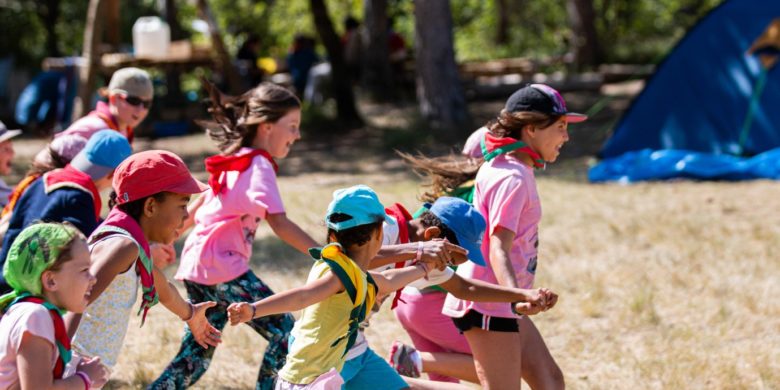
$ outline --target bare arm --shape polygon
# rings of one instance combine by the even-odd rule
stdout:
[[[321,246],[296,224],[287,218],[286,213],[278,213],[276,214],[269,214],[266,216],[266,220],[276,235],[281,239],[301,253],[308,254],[308,248]]]
[[[89,298],[89,303],[94,302],[105,290],[113,281],[116,276],[127,271],[133,264],[138,255],[138,247],[132,240],[120,236],[116,236],[107,239],[96,244],[92,250],[91,255],[91,265],[90,270],[96,277],[96,282],[91,291]],[[68,312],[64,316],[64,322],[70,338],[74,336],[80,322],[81,314]]]
[[[19,376],[19,384],[21,389],[35,389],[80,390],[85,388],[85,383],[81,377],[74,375],[70,377],[57,380],[53,378],[52,371],[49,364],[55,347],[47,340],[26,332],[22,337],[16,362]],[[80,364],[78,370],[87,374],[96,387],[101,386],[106,383],[108,376],[108,371],[97,361]]]
[[[324,276],[306,285],[282,292],[253,303],[233,303],[228,308],[228,314],[231,325],[235,325],[244,322],[260,317],[300,310],[322,301],[344,290],[343,284],[332,272],[328,271]]]
[[[202,347],[207,349],[209,345],[216,347],[221,341],[220,339],[221,333],[209,323],[206,317],[206,311],[210,308],[216,306],[216,302],[210,301],[193,304],[183,299],[173,284],[166,277],[156,266],[153,269],[154,282],[158,295],[159,301],[170,311],[187,323],[195,339]]]
[[[432,263],[436,268],[441,268],[449,263],[459,264],[467,260],[468,250],[442,239],[436,239],[423,242],[423,247],[420,261]],[[371,262],[369,268],[376,268],[385,265],[403,261],[407,261],[416,259],[417,251],[419,246],[418,242],[404,244],[388,245],[382,246],[377,256]]]
[[[388,294],[397,290],[418,279],[426,276],[429,270],[427,263],[419,263],[413,266],[409,266],[402,268],[386,270],[380,273],[376,272],[369,272],[376,283],[379,290],[377,294],[380,295]]]
[[[478,302],[482,301],[495,302],[522,302],[535,301],[539,299],[538,291],[534,289],[522,289],[507,287],[469,278],[462,278],[458,274],[454,274],[452,278],[439,285],[456,297],[461,299]]]
[[[519,288],[515,276],[515,271],[510,258],[509,254],[511,250],[515,236],[515,233],[507,229],[500,227],[496,227],[494,231],[490,236],[490,251],[489,262],[499,284],[506,287]]]

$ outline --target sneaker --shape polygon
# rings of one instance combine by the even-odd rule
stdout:
[[[388,361],[392,368],[393,368],[401,375],[414,378],[419,378],[421,370],[421,361],[418,356],[416,360],[414,355],[419,355],[415,348],[404,344],[401,342],[396,340],[392,345],[389,354]]]

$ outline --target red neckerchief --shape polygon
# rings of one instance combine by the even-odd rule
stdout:
[[[496,137],[490,134],[490,132],[485,132],[483,155],[486,161],[494,158],[498,149],[506,149],[505,152],[516,150],[518,152],[526,154],[531,157],[535,168],[544,168],[545,164],[539,153],[538,153],[522,142],[512,137]]]
[[[55,342],[59,353],[52,373],[54,379],[62,379],[66,366],[70,359],[71,343],[66,330],[63,319],[59,311],[53,308],[54,306],[39,297],[29,296],[19,298],[12,303],[27,302],[39,304],[43,305],[48,311],[53,322]]]
[[[43,175],[39,174],[34,174],[32,175],[26,176],[23,180],[18,183],[14,189],[9,197],[9,201],[6,205],[2,210],[0,217],[4,217],[13,211],[19,199],[31,184],[40,177]]]
[[[140,246],[147,258],[151,259],[151,252],[149,243],[140,226],[136,220],[115,206],[109,213],[101,226],[107,225],[117,227],[127,231]],[[135,270],[140,279],[142,290],[142,299],[141,308],[143,312],[142,323],[145,321],[146,315],[150,307],[157,303],[158,299],[156,289],[154,285],[153,270],[144,264],[139,253],[139,256],[135,262]],[[112,234],[119,234],[110,232],[99,233],[94,237],[90,237],[90,242]],[[96,232],[100,232],[100,227],[97,227]]]
[[[412,219],[411,215],[400,203],[396,203],[385,209],[387,214],[395,219],[399,228],[399,240],[402,245],[410,242],[410,238],[408,230],[408,224]],[[399,301],[403,302],[400,298],[400,293],[402,289],[398,289],[394,294],[391,306],[391,310],[397,306]],[[405,267],[406,261],[395,262],[395,267],[396,269]]]
[[[87,115],[95,116],[99,118],[105,122],[109,128],[117,131],[121,131],[120,130],[118,122],[115,117],[110,111],[109,105],[102,101],[98,101],[95,109]],[[134,136],[134,131],[129,125],[127,128],[127,139],[130,144],[132,144]]]
[[[226,156],[218,155],[212,156],[205,159],[205,166],[210,175],[208,181],[209,186],[211,187],[215,195],[219,194],[224,185],[224,177],[223,173],[231,171],[235,171],[242,172],[249,168],[254,157],[260,155],[266,158],[272,165],[275,172],[278,172],[278,166],[270,154],[266,151],[262,149],[255,149],[250,152],[242,154]]]
[[[74,188],[86,192],[92,196],[96,220],[100,219],[101,206],[102,206],[99,192],[90,176],[74,168],[70,164],[65,167],[48,172],[43,175],[45,193],[48,194],[55,190],[62,188]]]

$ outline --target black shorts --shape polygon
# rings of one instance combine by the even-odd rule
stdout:
[[[518,333],[519,331],[518,319],[516,318],[496,317],[485,315],[474,310],[470,310],[462,317],[452,319],[457,329],[462,333],[474,328],[479,328],[484,330],[500,332],[511,332]]]

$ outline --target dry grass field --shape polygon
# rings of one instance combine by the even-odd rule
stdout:
[[[543,205],[537,286],[547,286],[561,294],[558,307],[534,318],[572,389],[780,389],[780,245],[780,183],[764,181],[738,183],[678,181],[627,186],[589,184],[582,178],[589,158],[570,158],[539,174],[539,190]],[[405,171],[398,161],[381,156],[356,155],[352,164],[342,165],[344,158],[321,162],[326,168],[307,173],[307,146],[296,146],[289,161],[284,161],[280,185],[289,216],[317,238],[323,238],[325,228],[320,221],[334,189],[359,183],[373,186],[384,203],[400,202],[415,208],[419,179]],[[122,356],[112,376],[109,388],[140,388],[156,378],[178,349],[183,323],[161,308],[154,308],[142,329],[137,318],[131,323]],[[246,326],[227,328],[209,370],[196,386],[201,389],[252,389],[265,341]],[[302,284],[311,261],[283,245],[265,225],[257,235],[252,267],[277,292]],[[383,356],[393,339],[409,340],[386,306],[367,331],[372,346]],[[195,156],[213,150],[199,135],[177,140],[163,140],[149,145]],[[17,147],[22,156],[38,147],[34,142],[21,141]]]

